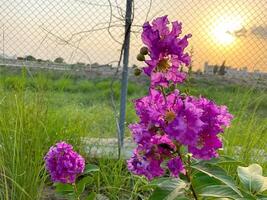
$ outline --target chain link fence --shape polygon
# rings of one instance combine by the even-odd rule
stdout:
[[[249,77],[256,74],[259,78],[267,77],[267,0],[218,0],[214,1],[194,0],[187,1],[175,0],[42,0],[1,0],[0,5],[0,66],[24,66],[40,68],[48,68],[72,71],[78,67],[82,70],[99,69],[113,77],[110,87],[111,91],[111,99],[118,135],[119,156],[120,150],[123,145],[126,108],[127,84],[127,66],[137,65],[141,67],[142,63],[136,62],[136,57],[142,44],[140,35],[142,30],[142,25],[145,21],[149,21],[158,16],[169,15],[170,20],[178,20],[183,23],[183,34],[191,33],[194,37],[190,38],[190,45],[188,49],[192,56],[192,66],[194,71],[201,71],[207,74],[215,74],[216,69],[223,66],[230,78],[237,77]],[[118,65],[123,66],[120,109],[116,108],[117,103],[113,98],[113,84],[118,78]],[[131,24],[130,45],[130,50],[128,55],[128,36],[125,16],[131,15],[132,22],[126,21]],[[126,14],[126,1],[128,6]],[[128,11],[132,9],[132,14]],[[114,69],[109,66],[114,66]]]
[[[30,55],[42,62],[54,62],[57,57],[63,58],[65,63],[74,64],[72,63],[89,64],[93,66],[97,63],[101,65],[110,64],[117,65],[124,36],[124,32],[126,1],[122,0],[14,0],[0,2],[0,62],[22,59]],[[130,65],[140,65],[135,59],[137,53],[142,44],[140,37],[141,27],[144,22],[158,16],[167,14],[171,20],[178,20],[183,22],[183,34],[192,33],[189,50],[193,53],[193,68],[197,70],[209,65],[222,64],[224,60],[226,65],[235,68],[243,68],[249,71],[258,70],[267,71],[267,0],[219,0],[215,1],[201,0],[182,1],[176,0],[135,0],[133,4],[133,19],[130,52]]]

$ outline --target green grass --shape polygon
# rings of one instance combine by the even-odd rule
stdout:
[[[113,110],[110,101],[110,79],[100,79],[88,80],[83,77],[76,77],[72,75],[44,73],[36,73],[30,76],[27,71],[20,72],[1,69],[0,78],[0,199],[9,200],[39,199],[47,179],[43,165],[43,157],[51,145],[57,141],[64,140],[71,143],[77,150],[85,155],[81,146],[80,138],[84,136],[93,137],[117,137]],[[267,134],[267,92],[250,88],[223,83],[198,80],[192,80],[190,86],[181,86],[181,90],[189,90],[192,95],[202,95],[212,99],[218,103],[227,105],[235,117],[232,125],[224,134],[224,154],[237,158],[246,164],[259,162],[267,172],[267,162],[262,157],[262,151],[267,152],[266,140]],[[112,199],[142,199],[149,192],[144,189],[146,182],[143,178],[132,177],[126,169],[124,160],[117,161],[103,158],[96,161],[102,171],[94,177],[95,182],[91,184],[91,190],[102,193]],[[142,85],[137,81],[129,83],[127,110],[127,124],[137,120],[131,99],[146,95],[148,88],[147,84]],[[117,81],[114,86],[116,103],[119,101],[119,84]],[[128,129],[126,135],[130,136]]]

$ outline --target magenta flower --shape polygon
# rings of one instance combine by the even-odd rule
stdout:
[[[148,95],[134,101],[135,109],[140,121],[129,126],[133,136],[133,140],[138,144],[132,156],[127,162],[129,170],[135,174],[139,175],[143,175],[149,180],[165,174],[166,170],[170,170],[170,175],[174,177],[179,177],[180,173],[187,174],[183,162],[184,157],[181,153],[181,148],[187,152],[192,154],[194,158],[207,160],[218,156],[218,149],[222,147],[222,142],[220,138],[220,133],[223,133],[225,128],[229,126],[233,117],[228,111],[227,106],[218,106],[214,102],[202,97],[198,98],[186,95],[181,95],[178,90],[173,90],[170,84],[175,84],[183,82],[186,77],[186,73],[181,71],[181,66],[190,64],[190,56],[183,52],[188,45],[187,39],[191,37],[190,34],[179,39],[182,27],[181,23],[176,22],[172,22],[172,30],[168,26],[169,22],[167,16],[156,18],[151,24],[145,23],[143,27],[142,40],[146,46],[141,49],[137,59],[144,60],[147,53],[150,59],[145,60],[147,65],[143,70],[151,79],[151,87]]]
[[[85,166],[85,161],[83,157],[73,150],[73,148],[71,145],[64,142],[59,142],[54,146],[50,147],[50,148],[44,159],[45,159],[45,164],[46,168],[50,174],[51,178],[53,182],[70,183],[74,183],[76,179],[76,178],[79,174],[83,173]]]
[[[161,165],[163,161],[167,158],[170,158],[172,154],[176,149],[176,147],[173,143],[168,137],[167,135],[159,136],[161,135],[153,135],[147,142],[143,144],[139,144],[137,148],[135,149],[133,154],[132,156],[127,162],[128,169],[137,175],[142,175],[146,176],[149,181],[155,177],[161,176],[163,175],[165,171],[162,167]]]
[[[190,63],[190,57],[188,53],[184,53],[185,48],[189,45],[187,39],[191,37],[191,34],[186,35],[182,38],[178,38],[182,31],[182,24],[176,21],[172,23],[172,29],[170,30],[168,26],[169,22],[167,16],[164,16],[154,19],[151,26],[147,21],[143,26],[142,39],[143,43],[147,46],[149,51],[150,59],[145,61],[147,65],[144,69],[144,71],[147,75],[151,77],[151,86],[155,87],[159,85],[165,87],[167,87],[169,83],[179,83],[183,82],[186,77],[186,73],[180,71],[182,65],[188,66]]]
[[[203,113],[200,119],[204,122],[202,130],[199,134],[197,145],[190,145],[188,148],[189,152],[191,152],[195,158],[201,159],[208,160],[214,157],[218,157],[217,149],[222,148],[222,143],[220,138],[219,138],[218,134],[223,132],[225,127],[228,127],[233,117],[228,111],[227,106],[217,106],[214,102],[202,97],[198,99],[190,97],[192,102],[199,108],[203,109]]]
[[[183,108],[177,113],[175,118],[165,129],[166,134],[167,134],[173,139],[184,145],[190,145],[194,146],[197,143],[200,131],[201,131],[204,124],[202,120],[200,119],[204,110],[200,109],[186,99],[183,102]]]
[[[152,180],[155,177],[163,176],[164,172],[163,168],[160,167],[162,161],[160,160],[153,159],[149,160],[148,159],[145,155],[142,155],[142,152],[138,152],[138,151],[136,148],[132,156],[127,162],[128,169],[133,173],[137,175],[144,175],[148,180]]]
[[[217,135],[211,135],[202,133],[198,139],[198,144],[193,146],[194,145],[192,145],[188,147],[188,151],[194,155],[192,156],[198,159],[209,160],[212,158],[217,157],[218,157],[217,149],[222,148],[222,143],[220,139]]]
[[[168,161],[167,165],[171,173],[171,176],[176,177],[178,177],[180,173],[184,174],[186,173],[182,162],[180,158],[181,157],[175,157]]]
[[[150,89],[149,94],[149,95],[141,98],[134,101],[135,105],[136,112],[137,114],[140,118],[141,123],[143,123],[150,126],[151,127],[163,127],[167,125],[166,122],[172,121],[176,116],[175,112],[176,113],[177,113],[182,109],[183,105],[183,103],[180,96],[179,95],[179,91],[177,90],[170,94],[171,95],[166,96],[166,101],[164,95],[159,91],[154,89]]]
[[[144,124],[136,123],[135,124],[131,124],[129,125],[129,129],[131,130],[133,137],[134,141],[139,144],[144,144],[150,141],[150,140],[153,135],[155,135],[156,134],[151,131],[150,129],[150,132]]]

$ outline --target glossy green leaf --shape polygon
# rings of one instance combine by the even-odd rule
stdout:
[[[240,195],[239,195],[233,190],[228,186],[226,185],[211,185],[202,189],[200,195],[204,197],[210,197],[223,198],[227,198],[234,199],[234,200],[242,198]]]
[[[97,195],[95,192],[91,192],[86,198],[86,200],[95,200]]]
[[[153,180],[150,184],[150,186],[155,186],[156,188],[153,193],[150,197],[149,200],[177,200],[182,198],[183,196],[184,198],[184,192],[187,186],[188,186],[183,180],[176,178],[160,178]]]
[[[260,165],[256,164],[253,164],[247,167],[243,167],[239,166],[237,169],[238,175],[240,180],[242,184],[246,189],[252,193],[256,193],[261,192],[267,189],[267,177],[262,176],[262,168]]]
[[[220,181],[225,184],[237,193],[238,195],[242,197],[242,195],[238,188],[236,186],[234,181],[232,177],[228,176],[226,172],[221,168],[215,165],[201,164],[197,164],[190,166],[193,168],[208,175],[209,176],[214,178]]]
[[[150,195],[149,200],[163,200],[170,192],[170,191],[159,188],[156,188],[153,192],[151,196]]]
[[[163,178],[159,178],[152,180],[149,184],[150,186],[154,186],[157,187],[162,188],[162,189],[171,191],[173,190],[178,186],[182,184],[184,184],[186,183],[182,180],[178,178],[174,178],[164,177]]]
[[[90,173],[99,171],[100,170],[98,166],[91,164],[87,164],[85,167],[85,169],[82,175],[86,175]]]
[[[206,160],[198,161],[198,164],[210,164],[214,165],[225,164],[234,164],[232,165],[242,164],[242,162],[236,160],[230,157],[226,156],[221,156],[218,158],[212,158],[211,160],[207,161]]]
[[[69,194],[73,194],[74,192],[74,190],[73,185],[69,184],[57,183],[55,185],[56,189],[56,193],[64,195]]]
[[[79,195],[83,193],[87,184],[90,182],[90,177],[85,177],[80,180],[79,181],[77,184],[77,191]]]
[[[197,171],[199,172],[195,173],[194,174],[192,178],[192,183],[197,193],[201,191],[204,188],[211,185],[219,185],[223,184],[222,182],[217,179],[214,178],[202,172]]]
[[[262,187],[260,191],[261,192],[263,192],[267,190],[267,177],[264,177],[264,182]]]
[[[257,200],[267,200],[267,195],[257,195]]]

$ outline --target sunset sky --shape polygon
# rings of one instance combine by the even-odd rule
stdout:
[[[0,54],[4,46],[5,54],[12,56],[22,56],[31,54],[36,57],[44,59],[53,59],[59,56],[64,57],[67,62],[88,62],[109,63],[118,60],[121,44],[123,33],[123,22],[119,19],[121,12],[116,6],[116,1],[112,0],[112,21],[110,31],[106,30],[110,17],[110,8],[107,0],[45,0],[14,0],[12,1],[0,1]],[[189,50],[193,48],[194,69],[202,68],[205,60],[212,64],[220,64],[226,59],[226,64],[240,68],[247,67],[251,70],[256,69],[267,71],[267,0],[192,0],[188,1],[168,0],[153,0],[151,8],[149,13],[150,0],[135,0],[133,35],[131,35],[131,45],[130,58],[131,64],[136,63],[135,57],[141,45],[140,34],[140,27],[146,19],[150,20],[154,17],[167,14],[171,20],[178,20],[183,22],[184,29],[183,34],[192,33]],[[124,10],[125,1],[118,0],[118,5]],[[77,34],[79,32],[87,31],[92,29],[96,31]],[[3,41],[3,30],[5,39]]]

